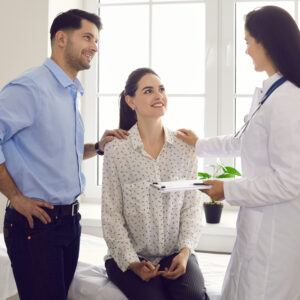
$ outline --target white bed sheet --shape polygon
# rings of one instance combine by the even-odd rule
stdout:
[[[68,300],[125,300],[127,299],[118,288],[107,279],[106,273],[103,267],[104,263],[103,258],[106,253],[107,249],[105,242],[102,238],[95,237],[90,235],[82,234],[81,241],[79,260],[75,275],[69,291]],[[202,271],[210,300],[216,300],[220,299],[221,289],[224,276],[230,257],[229,255],[202,253],[196,253],[199,265]],[[11,296],[15,295],[17,291],[9,259],[6,252],[5,244],[3,238],[3,234],[0,234],[0,300],[4,300]]]

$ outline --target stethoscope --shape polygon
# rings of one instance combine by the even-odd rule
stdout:
[[[262,106],[264,103],[273,92],[288,79],[285,78],[283,77],[279,79],[268,89],[268,90],[262,99],[259,103],[258,107],[255,110],[251,116],[244,124],[240,129],[234,136],[234,137],[239,139],[245,131],[247,128],[249,124],[252,119]]]

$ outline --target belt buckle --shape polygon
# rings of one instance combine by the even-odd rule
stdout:
[[[72,207],[72,216],[73,216],[78,213],[79,208],[78,210],[79,206],[79,202],[77,202],[73,204]]]

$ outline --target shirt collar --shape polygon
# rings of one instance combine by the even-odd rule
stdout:
[[[140,134],[136,123],[129,131],[130,133],[129,138],[130,138],[134,149],[143,148],[144,146],[140,136]],[[163,127],[165,136],[165,143],[172,144],[174,144],[174,135],[172,132],[172,131],[165,127]]]
[[[270,77],[267,79],[263,81],[263,93],[264,95],[273,84],[274,83],[283,76],[279,73],[276,73],[274,74]]]
[[[165,142],[170,144],[174,144],[174,133],[169,129],[165,127],[164,128],[165,138]]]
[[[65,88],[70,86],[75,85],[76,88],[80,93],[82,95],[84,94],[84,90],[78,78],[75,78],[73,82],[58,64],[56,64],[52,59],[48,58],[47,58],[44,63],[44,64],[50,71],[53,75],[64,88],[65,86]]]

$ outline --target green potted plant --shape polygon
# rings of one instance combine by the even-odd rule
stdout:
[[[212,169],[212,173],[211,174],[202,172],[198,172],[198,178],[201,179],[222,179],[233,178],[236,176],[241,176],[241,173],[234,168],[229,166],[225,166],[218,160],[216,164],[210,165]],[[210,200],[209,202],[204,202],[203,205],[207,224],[208,223],[210,223],[215,224],[220,222],[222,210],[224,205],[219,201]]]

